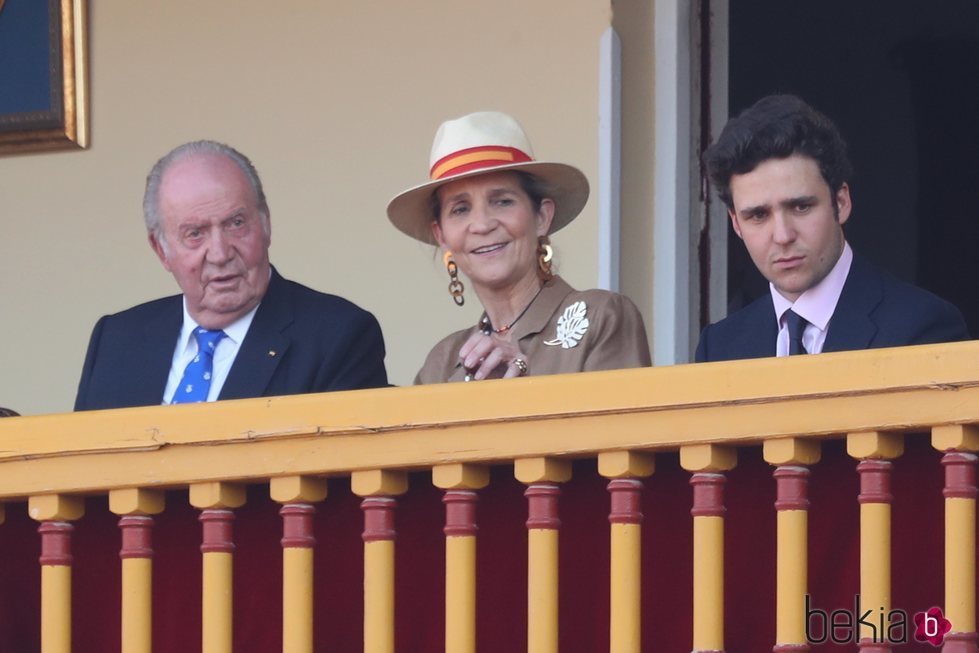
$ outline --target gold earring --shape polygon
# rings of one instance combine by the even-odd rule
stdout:
[[[550,281],[553,276],[552,264],[553,250],[546,235],[539,238],[537,251],[538,257],[538,272],[541,279],[545,282]]]
[[[450,278],[450,282],[448,286],[448,290],[453,300],[457,306],[463,306],[465,301],[463,296],[464,286],[458,277],[458,270],[456,262],[453,260],[451,251],[446,251],[443,256],[443,261]]]

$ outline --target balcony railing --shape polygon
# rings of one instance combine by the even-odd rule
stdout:
[[[0,651],[89,651],[254,651],[332,651],[490,651],[705,651],[818,650],[847,640],[869,653],[915,638],[914,614],[938,606],[953,630],[944,636],[944,651],[975,651],[975,475],[979,417],[979,344],[962,344],[485,382],[0,419],[0,494],[8,521],[0,531]]]

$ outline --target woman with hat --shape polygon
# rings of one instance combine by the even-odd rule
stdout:
[[[421,384],[646,366],[651,364],[642,317],[631,301],[621,295],[601,290],[576,291],[552,271],[549,235],[570,223],[584,207],[589,193],[588,181],[578,169],[568,165],[535,160],[526,134],[512,117],[498,112],[477,112],[442,124],[435,137],[430,159],[431,181],[397,195],[388,205],[387,214],[394,225],[407,235],[442,248],[452,298],[460,307],[465,302],[465,287],[458,272],[466,276],[485,312],[476,325],[445,337],[429,354],[415,381]]]

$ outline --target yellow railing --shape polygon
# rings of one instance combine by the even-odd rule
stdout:
[[[488,482],[487,466],[509,463],[526,490],[528,509],[528,651],[558,651],[558,494],[571,472],[571,459],[594,458],[611,485],[610,651],[640,651],[640,480],[653,473],[656,452],[677,452],[693,486],[693,650],[718,651],[724,649],[724,498],[726,473],[736,465],[738,447],[762,445],[765,460],[777,469],[777,610],[775,642],[786,650],[805,650],[805,619],[808,468],[819,461],[821,440],[845,438],[849,455],[860,462],[861,575],[859,591],[886,609],[890,607],[890,460],[902,455],[903,433],[930,433],[933,446],[946,453],[946,615],[954,626],[953,650],[975,651],[975,453],[979,443],[979,344],[966,343],[888,350],[471,383],[5,419],[0,421],[0,501],[29,503],[29,515],[42,523],[42,651],[52,653],[70,651],[71,522],[82,517],[84,495],[108,495],[110,509],[123,517],[123,651],[149,651],[152,608],[149,535],[152,516],[164,510],[162,490],[186,487],[203,523],[203,648],[208,652],[231,651],[232,593],[230,518],[245,499],[243,484],[270,483],[272,498],[283,505],[283,651],[312,651],[311,505],[326,498],[325,476],[348,476],[364,510],[364,649],[371,652],[394,651],[394,498],[407,491],[407,472],[430,470],[446,504],[446,651],[475,651],[475,499]]]

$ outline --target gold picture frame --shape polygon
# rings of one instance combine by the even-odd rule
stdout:
[[[8,88],[27,89],[32,101],[18,107],[19,97],[16,92],[10,93],[0,111],[0,154],[8,154],[50,150],[88,148],[89,137],[87,47],[87,0],[0,0],[0,35],[13,36],[5,39],[8,48],[22,48],[22,57],[0,57],[0,77],[0,83]],[[39,104],[34,97],[43,97],[47,100]],[[43,23],[46,4],[46,34]]]

